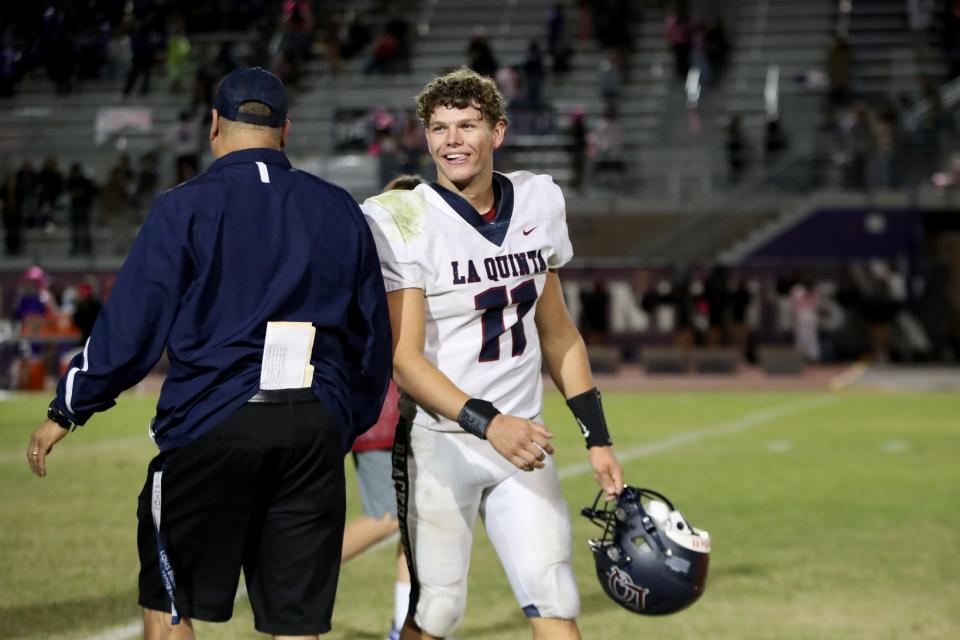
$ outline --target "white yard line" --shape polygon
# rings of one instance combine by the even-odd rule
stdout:
[[[837,400],[832,396],[819,396],[763,409],[723,422],[707,425],[699,429],[690,430],[662,440],[643,445],[617,450],[617,457],[623,463],[651,456],[665,451],[712,438],[740,432],[769,422],[773,420],[816,408]],[[85,640],[131,640],[142,635],[142,622],[138,620],[108,630],[96,635],[90,636]],[[593,472],[588,463],[577,463],[558,468],[560,479],[566,479]],[[378,548],[392,542],[396,536],[383,541],[373,548]],[[238,600],[247,594],[242,584],[237,595]]]
[[[115,627],[94,636],[90,636],[90,640],[128,640],[142,636],[143,631],[143,624],[141,619],[126,625]]]
[[[141,619],[137,619],[126,624],[114,627],[95,635],[89,636],[84,640],[131,640],[142,636],[143,632],[143,624]],[[245,585],[240,584],[235,599],[235,603],[248,594]]]
[[[836,401],[835,396],[819,396],[752,412],[724,422],[707,425],[702,428],[683,432],[669,438],[639,446],[616,450],[617,457],[621,463],[643,458],[685,445],[716,437],[743,431],[777,419],[819,407]],[[592,469],[587,462],[564,466],[558,470],[561,480],[587,473],[592,473]]]

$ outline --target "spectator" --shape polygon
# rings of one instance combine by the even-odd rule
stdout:
[[[15,93],[15,86],[18,79],[18,63],[22,56],[22,52],[19,49],[13,42],[11,36],[7,32],[0,43],[0,97],[12,97]]]
[[[693,284],[686,278],[679,274],[673,280],[672,286],[657,285],[662,296],[669,296],[664,298],[673,304],[674,327],[673,344],[678,347],[689,348],[693,347],[695,342],[695,328],[696,302],[693,289]]]
[[[690,31],[690,49],[691,67],[696,69],[699,73],[699,82],[702,87],[707,87],[713,85],[713,71],[707,54],[705,33],[706,35],[706,29],[705,24],[699,20],[695,20],[691,22]]]
[[[393,37],[396,43],[396,49],[392,66],[391,71],[398,71],[406,73],[410,72],[411,41],[410,26],[409,22],[400,12],[392,11],[387,20],[384,26],[384,32]]]
[[[631,40],[628,28],[632,22],[630,13],[631,3],[627,0],[608,0],[601,3],[594,3],[594,22],[597,39],[601,47],[607,51],[617,68],[623,73],[627,72],[627,58],[631,45]]]
[[[81,165],[75,161],[71,166],[66,186],[70,196],[70,255],[89,255],[92,250],[92,243],[90,226],[92,205],[97,192],[97,188],[93,181],[86,175]]]
[[[481,26],[473,29],[471,37],[467,50],[468,66],[479,74],[489,77],[494,78],[499,67],[491,46],[487,38],[486,29]]]
[[[705,281],[703,297],[706,302],[708,319],[707,342],[708,346],[718,346],[726,342],[727,322],[728,309],[730,305],[730,297],[728,289],[728,272],[726,268],[718,266],[713,268]]]
[[[542,105],[542,95],[545,71],[542,53],[538,42],[534,40],[528,44],[526,55],[522,65],[526,90],[526,106],[532,110],[539,110]]]
[[[578,40],[585,41],[592,38],[594,34],[592,0],[577,0],[576,19],[577,19],[576,32],[576,36]]]
[[[609,109],[614,109],[618,106],[622,88],[622,80],[620,71],[615,64],[612,58],[609,56],[602,59],[600,63],[597,76],[599,84],[600,95],[605,107]]]
[[[56,157],[51,155],[46,157],[42,168],[37,177],[37,205],[39,210],[40,220],[36,226],[45,226],[55,221],[60,198],[64,191],[64,177],[60,171]]]
[[[571,49],[567,42],[566,31],[566,22],[564,8],[560,2],[555,2],[550,11],[547,26],[547,51],[553,71],[561,74],[570,71],[570,65]]]
[[[18,256],[21,251],[21,237],[23,224],[22,209],[17,205],[16,173],[11,172],[6,175],[0,188],[0,209],[2,215],[5,237],[5,251],[7,256]]]
[[[281,79],[292,84],[299,82],[303,63],[309,58],[315,24],[311,3],[307,0],[284,0],[283,7],[283,33],[280,44],[279,53],[280,60],[275,63],[275,67]],[[236,66],[231,61],[230,66]],[[228,72],[233,69],[224,69]]]
[[[511,65],[506,65],[499,68],[496,73],[495,78],[497,84],[509,108],[520,96],[520,78],[516,67]]]
[[[139,171],[136,178],[136,184],[134,192],[134,204],[138,211],[146,205],[150,205],[157,193],[159,186],[158,161],[157,152],[151,151],[141,155],[139,166]]]
[[[373,38],[373,31],[367,23],[365,15],[362,11],[350,11],[347,15],[347,19],[346,34],[341,47],[341,55],[346,61],[351,59],[366,48]]]
[[[905,171],[910,177],[910,184],[925,183],[937,169],[941,160],[941,153],[944,145],[955,138],[956,133],[954,123],[949,110],[944,108],[939,92],[936,88],[927,84],[924,89],[924,96],[927,107],[920,121],[907,132],[907,141],[912,157]]]
[[[130,36],[131,67],[128,73],[122,95],[126,96],[131,93],[138,78],[141,78],[141,95],[148,95],[150,91],[150,81],[154,62],[155,50],[151,25],[145,21],[140,21],[134,28]]]
[[[171,93],[179,93],[182,89],[188,60],[191,47],[190,43],[184,32],[182,22],[177,20],[167,40],[166,51],[166,71]]]
[[[74,323],[80,331],[82,336],[82,343],[85,344],[91,333],[102,306],[97,294],[98,284],[94,276],[90,276],[77,286],[77,298],[73,316]]]
[[[765,162],[768,167],[773,167],[782,156],[788,147],[788,141],[785,133],[781,125],[779,118],[774,117],[767,120],[765,131],[764,144],[764,158]]]
[[[410,111],[403,114],[402,123],[398,137],[399,150],[401,162],[401,174],[418,174],[422,157],[424,153],[424,132],[417,119]]]
[[[342,69],[342,44],[340,40],[340,36],[341,24],[340,20],[341,16],[338,12],[329,11],[324,13],[324,19],[320,28],[322,49],[327,63],[327,70],[332,75],[338,75]]]
[[[115,166],[119,169],[125,182],[128,194],[133,194],[133,186],[136,176],[132,163],[130,155],[127,153],[122,153],[118,158]]]
[[[833,110],[844,106],[848,104],[853,60],[852,50],[846,40],[838,35],[833,35],[827,54],[828,100],[828,120],[832,115]]]
[[[793,314],[794,344],[796,348],[808,362],[819,362],[821,358],[821,353],[819,337],[819,301],[817,293],[811,283],[802,281],[795,284],[790,291],[790,297]]]
[[[905,7],[916,61],[920,69],[921,75],[926,75],[925,63],[927,59],[927,37],[931,27],[935,0],[905,0]]]
[[[892,187],[892,165],[897,133],[897,117],[893,107],[883,106],[871,115],[870,124],[875,145],[874,151],[868,167],[869,183],[872,188],[885,189]]]
[[[597,280],[591,290],[581,289],[580,300],[582,312],[580,329],[586,344],[605,344],[609,334],[609,318],[610,296],[605,284],[602,280]]]
[[[949,0],[943,14],[941,40],[944,57],[947,63],[947,75],[944,81],[949,81],[960,76],[960,0]]]
[[[209,51],[206,49],[202,49],[197,61],[196,68],[194,72],[193,81],[191,105],[192,109],[200,108],[201,110],[208,111],[212,105],[215,87],[215,77],[212,71],[213,64],[209,57]]]
[[[57,309],[57,305],[47,286],[47,274],[41,267],[34,265],[24,272],[20,279],[19,293],[16,306],[13,312],[13,319],[20,323],[20,334],[25,337],[33,337],[40,333],[47,320]],[[35,358],[40,357],[53,345],[46,342],[30,341],[30,355]]]
[[[214,65],[216,72],[225,75],[238,68],[239,64],[236,59],[233,48],[235,44],[231,41],[225,41],[220,46],[214,60]]]
[[[614,108],[608,107],[601,116],[590,134],[590,147],[593,152],[593,173],[598,182],[602,182],[612,177],[616,179],[615,186],[622,186],[626,168],[623,152],[623,139],[618,111]]]
[[[368,150],[369,154],[377,157],[380,177],[382,183],[386,183],[398,174],[400,167],[403,163],[402,153],[400,147],[400,143],[394,129],[396,121],[392,113],[385,109],[381,108],[375,110],[372,115],[373,133],[373,141]]]
[[[847,148],[849,161],[847,167],[846,185],[851,188],[862,189],[868,187],[867,172],[876,149],[876,140],[871,122],[871,115],[865,104],[860,103],[856,105],[849,117],[849,123],[846,129],[847,133]]]
[[[569,133],[570,137],[570,143],[569,147],[571,163],[571,186],[578,192],[582,191],[588,150],[588,129],[585,119],[585,114],[583,108],[577,108],[572,113]]]
[[[364,73],[368,74],[377,73],[386,73],[391,71],[398,56],[398,49],[399,45],[397,39],[392,35],[386,32],[378,34],[375,40],[369,57],[364,67]]]
[[[61,95],[68,95],[72,90],[72,86],[76,60],[74,43],[65,12],[55,4],[51,3],[44,11],[42,17],[41,50],[46,57],[47,71],[50,78],[54,83],[56,92]]]
[[[710,68],[712,81],[716,83],[723,75],[726,69],[730,46],[725,27],[721,17],[717,13],[706,21],[703,32],[703,46],[707,62]]]
[[[559,2],[555,2],[550,10],[547,25],[547,52],[551,59],[556,59],[558,53],[562,45],[564,36],[565,23],[564,6]]]
[[[868,325],[871,354],[873,361],[883,363],[889,361],[891,353],[891,334],[893,322],[901,310],[906,297],[906,285],[902,276],[885,261],[878,259],[865,264],[854,264],[853,274],[858,285],[861,304],[861,311]]]
[[[46,272],[40,267],[35,265],[28,268],[21,277],[20,286],[20,294],[14,312],[14,319],[22,323],[38,318],[45,318],[55,309],[55,304],[48,290]],[[43,345],[38,345],[41,350]]]
[[[684,4],[679,3],[667,12],[665,23],[665,34],[667,42],[673,52],[675,73],[680,82],[685,82],[691,61],[691,50],[692,28]]]
[[[14,201],[21,220],[27,228],[37,226],[39,221],[37,197],[39,188],[38,183],[38,175],[29,159],[25,159],[15,176],[15,196]]]
[[[102,78],[104,65],[108,62],[110,47],[110,42],[112,38],[112,28],[109,22],[103,17],[102,13],[98,13],[91,22],[84,27],[81,34],[76,43],[77,67],[77,81]]]
[[[740,355],[748,361],[754,361],[754,354],[752,353],[750,336],[751,324],[748,317],[749,312],[754,303],[754,294],[751,290],[751,284],[758,287],[758,283],[748,283],[745,277],[741,276],[737,279],[736,285],[730,295],[730,333],[731,341]]]
[[[112,251],[116,254],[125,255],[129,248],[133,229],[132,218],[132,203],[129,191],[129,182],[120,166],[115,166],[110,172],[108,180],[102,187],[100,193],[100,204],[102,212],[102,221],[105,226],[110,229],[113,242]]]
[[[182,110],[179,115],[177,122],[170,132],[169,137],[175,161],[175,183],[179,184],[193,178],[199,171],[200,144],[200,126],[196,117],[189,110]]]
[[[734,115],[728,123],[726,135],[726,147],[728,167],[728,178],[730,185],[737,185],[742,178],[747,165],[748,152],[746,140],[742,130],[742,120],[740,115]]]

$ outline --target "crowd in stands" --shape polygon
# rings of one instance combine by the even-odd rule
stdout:
[[[103,295],[109,295],[109,291],[103,292],[103,283],[109,285],[112,279],[103,282],[94,275],[85,275],[65,281],[50,278],[41,267],[34,265],[26,270],[17,281],[10,321],[0,321],[0,388],[43,389],[46,375],[61,375],[64,364],[87,340],[102,306]]]
[[[742,114],[730,113],[723,136],[728,184],[735,187],[749,175],[767,179],[773,187],[794,189],[828,186],[862,190],[912,188],[929,183],[934,172],[947,164],[946,157],[956,141],[957,130],[950,112],[941,102],[938,87],[960,75],[960,0],[951,0],[943,4],[920,0],[904,1],[905,28],[910,32],[914,59],[920,71],[914,90],[892,95],[856,92],[860,64],[847,34],[849,15],[841,15],[824,54],[823,65],[794,79],[805,88],[823,93],[823,111],[818,131],[811,131],[814,141],[812,154],[790,170],[791,178],[775,175],[791,146],[778,109],[768,110],[762,130],[746,131]],[[722,81],[733,49],[720,15],[713,10],[694,14],[682,0],[669,4],[664,27],[665,41],[673,56],[674,72],[684,91],[692,69],[697,72],[696,90],[708,91]],[[931,73],[937,59],[944,60],[946,73],[942,76]],[[921,118],[907,116],[918,110],[924,112]],[[707,120],[695,119],[695,129]],[[840,13],[851,11],[841,3]]]
[[[722,17],[716,10],[699,15],[692,15],[686,2],[677,2],[667,10],[664,28],[665,38],[673,56],[675,74],[681,85],[685,83],[691,68],[698,70],[701,85],[709,87],[721,81],[727,67],[730,50],[730,44]]]
[[[59,228],[68,228],[70,232],[70,256],[91,255],[94,250],[108,255],[124,255],[151,202],[161,188],[157,152],[148,152],[139,157],[136,168],[129,154],[121,153],[107,175],[98,180],[79,162],[73,162],[65,175],[57,158],[49,155],[39,169],[28,159],[4,177],[0,186],[0,206],[3,212],[5,255],[12,257],[22,255],[24,230],[34,229],[51,232]],[[94,246],[92,230],[94,226],[110,229],[112,246]],[[184,162],[183,156],[178,156],[178,162]]]
[[[579,287],[578,323],[588,345],[619,345],[631,359],[647,345],[668,343],[683,349],[730,347],[746,362],[757,362],[759,345],[792,345],[808,363],[844,362],[863,357],[874,362],[922,361],[956,348],[947,330],[938,330],[937,318],[945,319],[948,302],[934,272],[919,271],[909,284],[901,267],[882,260],[852,262],[847,270],[742,270],[720,267],[667,270],[635,270],[631,279],[637,302],[648,319],[647,329],[617,335],[611,328],[612,297],[605,277]],[[87,339],[102,303],[109,295],[110,279],[86,275],[52,278],[38,266],[30,266],[17,281],[11,308],[2,311],[12,317],[13,325],[0,326],[0,372],[0,387],[31,384],[25,377],[56,373],[64,358]],[[5,380],[13,357],[21,359],[20,380]]]
[[[825,273],[810,269],[740,270],[718,266],[700,269],[679,269],[674,272],[639,270],[633,274],[633,289],[641,309],[648,317],[648,328],[642,332],[616,336],[611,328],[611,297],[604,279],[579,289],[580,328],[588,344],[618,344],[634,349],[637,343],[654,344],[666,342],[680,348],[731,347],[747,362],[756,362],[758,344],[792,345],[808,363],[824,363],[866,358],[876,362],[920,360],[951,349],[945,333],[937,330],[935,316],[947,316],[949,305],[944,292],[925,286],[931,274],[919,273],[912,289],[908,284],[902,268],[880,259],[852,262],[848,270]]]
[[[222,11],[221,3],[210,0],[139,0],[135,2],[120,0],[90,0],[80,3],[63,0],[44,0],[36,2],[3,3],[0,15],[0,97],[13,95],[19,82],[27,75],[45,71],[59,94],[70,94],[89,80],[125,78],[123,92],[126,96],[139,84],[140,93],[147,94],[151,89],[151,78],[158,65],[163,64],[172,90],[178,90],[185,85],[191,48],[188,34],[198,32],[272,30],[274,15],[273,3],[257,0],[238,0],[230,3],[230,11]],[[229,46],[215,55],[199,51],[198,60],[207,62],[215,58],[219,63],[229,56]]]

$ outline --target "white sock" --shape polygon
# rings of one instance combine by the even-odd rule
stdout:
[[[401,629],[406,619],[409,605],[411,587],[410,583],[395,582],[395,601],[394,624],[396,629]]]

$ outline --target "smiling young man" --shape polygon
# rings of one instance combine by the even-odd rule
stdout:
[[[394,191],[369,199],[363,206],[378,246],[393,331],[395,380],[419,407],[411,429],[398,431],[394,452],[400,518],[413,584],[408,618],[401,638],[438,638],[454,633],[463,618],[474,525],[480,514],[535,638],[558,640],[579,637],[575,619],[579,612],[579,599],[571,566],[571,524],[553,458],[552,433],[541,422],[543,360],[582,428],[598,483],[611,499],[623,487],[622,468],[614,455],[582,339],[566,310],[556,270],[572,259],[562,193],[549,176],[520,172],[502,174],[493,171],[493,154],[503,143],[507,123],[502,97],[492,81],[466,69],[459,69],[431,80],[418,97],[416,106],[437,171],[437,180],[410,191]]]

